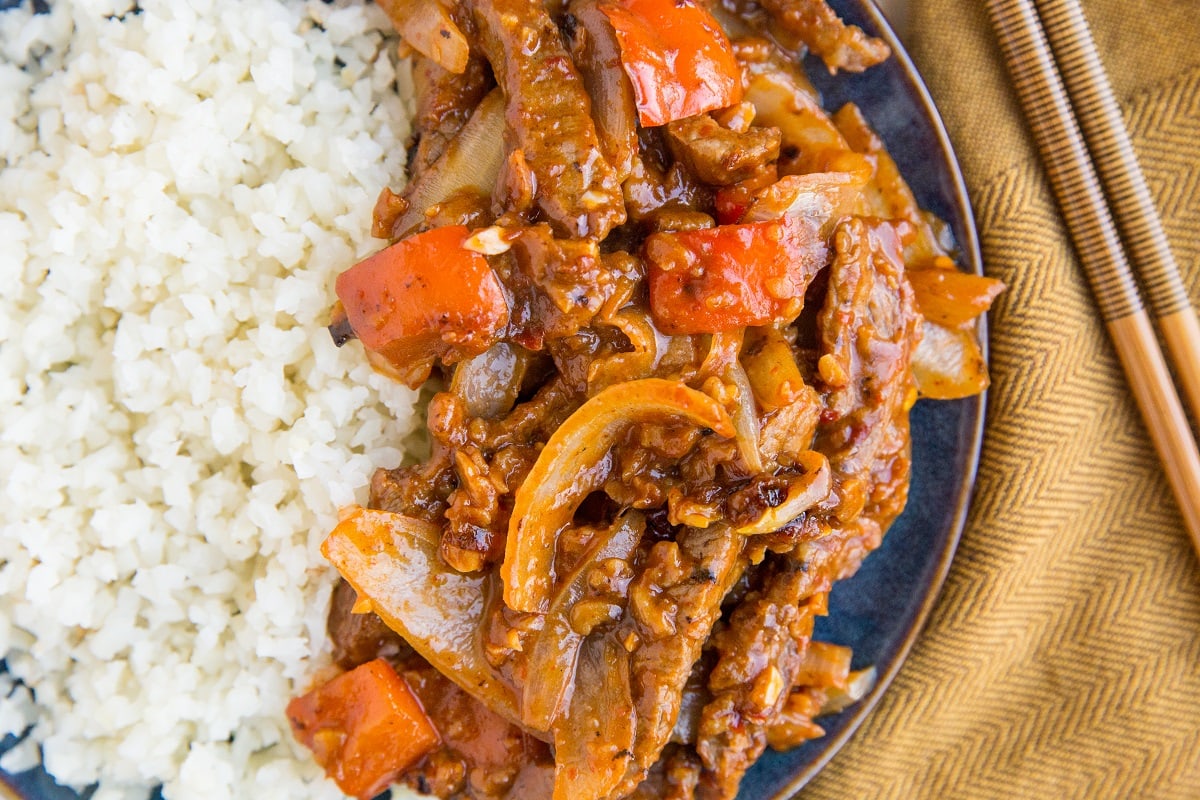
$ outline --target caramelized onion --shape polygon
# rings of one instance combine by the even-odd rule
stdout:
[[[790,345],[777,328],[762,328],[756,330],[748,339],[741,358],[744,369],[757,401],[765,409],[770,411],[785,407],[800,398],[805,387],[805,382],[800,372]]]
[[[799,154],[792,164],[780,165],[791,167],[797,172],[821,172],[830,169],[831,163],[850,150],[845,139],[818,101],[811,86],[806,80],[792,72],[763,67],[747,80],[745,100],[753,104],[756,111],[755,124],[780,128],[784,149],[794,149]]]
[[[783,216],[792,216],[811,220],[824,236],[828,236],[838,219],[854,212],[860,196],[871,176],[869,166],[852,171],[824,172],[786,176],[762,191],[753,201],[742,220],[747,223],[777,219]]]
[[[852,149],[873,159],[875,166],[875,174],[863,195],[863,207],[859,210],[862,215],[905,220],[914,228],[915,236],[910,236],[904,248],[905,263],[910,266],[925,266],[948,253],[946,243],[942,242],[929,217],[922,209],[881,139],[870,126],[860,109],[849,102],[833,116],[833,120]]]
[[[483,353],[459,363],[456,367],[451,382],[451,391],[464,401],[466,413],[471,417],[494,418],[511,410],[517,399],[530,359],[528,351],[517,345],[502,341],[495,344]]]
[[[580,650],[575,689],[571,715],[555,726],[554,737],[556,764],[553,800],[596,800],[610,796],[625,774],[635,748],[637,718],[632,693],[629,656],[623,646],[611,636],[588,638]]]
[[[433,666],[485,705],[517,725],[520,720],[513,692],[499,680],[480,650],[477,639],[483,618],[486,576],[462,574],[448,567],[438,556],[439,528],[425,521],[389,512],[355,508],[336,526],[322,545],[322,553],[390,628],[398,633]]]
[[[936,399],[957,399],[978,394],[987,388],[989,380],[985,361],[973,331],[952,329],[927,321],[923,325],[922,338],[912,357],[912,372],[921,396]]]
[[[801,514],[827,497],[832,487],[831,469],[824,455],[812,450],[801,453],[797,458],[797,464],[805,469],[805,473],[790,480],[784,501],[778,506],[768,507],[758,519],[735,529],[739,534],[750,535],[769,533],[779,530]]]
[[[1004,289],[1004,284],[995,279],[958,271],[950,259],[944,257],[945,268],[911,269],[907,272],[918,306],[926,320],[950,328],[965,328],[981,315],[987,312],[995,299]]]
[[[877,669],[873,666],[866,669],[851,672],[847,677],[844,689],[834,688],[827,691],[826,700],[819,711],[821,715],[837,713],[865,697],[875,685],[877,678]]]
[[[573,0],[568,9],[577,24],[572,43],[572,53],[585,87],[592,100],[592,109],[598,137],[606,158],[613,166],[619,181],[623,182],[631,172],[633,160],[638,151],[636,107],[633,88],[623,67],[615,30],[595,0]]]
[[[794,684],[798,686],[813,687],[825,689],[845,689],[848,683],[852,654],[851,648],[826,642],[812,641],[805,651],[803,659],[795,675]]]
[[[759,443],[760,435],[760,425],[752,387],[744,369],[735,357],[726,369],[725,379],[737,387],[738,395],[732,418],[736,432],[736,439],[739,451],[751,474],[761,473],[764,469]]]
[[[463,191],[472,191],[484,196],[490,195],[495,186],[504,157],[503,141],[504,131],[504,99],[500,89],[494,89],[484,99],[438,160],[405,189],[403,196],[410,206],[397,220],[392,230],[393,238],[403,238],[416,230],[430,208]]]
[[[596,566],[607,559],[629,560],[639,541],[644,528],[644,518],[639,512],[628,512],[609,529],[600,535],[580,564],[564,581],[564,585],[552,602],[528,657],[528,674],[537,676],[537,680],[528,682],[523,698],[522,716],[526,724],[535,730],[548,730],[569,700],[568,688],[575,679],[576,665],[585,635],[572,625],[572,611],[587,589],[589,575]]]
[[[715,399],[676,381],[660,379],[643,379],[609,387],[581,406],[552,435],[516,495],[507,539],[505,557],[500,569],[504,587],[504,602],[518,611],[545,612],[553,579],[553,564],[558,534],[573,516],[578,504],[605,481],[609,472],[608,457],[614,444],[630,425],[683,420],[707,428],[724,437],[732,437],[736,431],[727,413]]]
[[[469,55],[469,45],[462,32],[453,20],[447,8],[435,0],[377,0],[379,4],[405,41],[416,50],[450,72],[461,74],[466,68]]]
[[[588,368],[588,393],[593,396],[605,387],[627,380],[641,378],[650,374],[659,360],[659,342],[666,337],[655,329],[647,312],[631,307],[617,311],[608,322],[623,333],[629,341],[631,349],[594,361]]]
[[[744,334],[742,329],[731,331],[722,331],[711,334],[707,337],[709,341],[709,349],[698,369],[698,376],[722,376],[737,359],[743,343]]]

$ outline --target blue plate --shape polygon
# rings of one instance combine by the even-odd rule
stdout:
[[[895,677],[927,618],[947,573],[965,521],[981,445],[984,411],[982,397],[956,401],[920,401],[912,411],[913,473],[909,506],[889,531],[880,549],[868,558],[856,576],[836,584],[830,599],[831,615],[818,621],[816,638],[853,647],[855,669],[874,665],[878,672],[877,684],[864,700],[840,714],[820,720],[828,735],[785,753],[767,752],[746,776],[738,800],[781,800],[797,792],[828,762],[865,719]],[[809,71],[828,108],[835,109],[850,101],[860,106],[880,135],[923,206],[948,223],[960,248],[960,262],[971,272],[982,274],[977,232],[963,180],[944,126],[920,77],[884,17],[870,0],[830,0],[830,4],[848,21],[887,41],[895,54],[888,61],[860,75],[830,76],[818,62]],[[76,794],[56,786],[40,769],[13,776],[0,774],[0,788],[7,784],[24,800],[79,800]],[[0,745],[0,753],[16,742],[11,737]],[[0,9],[17,4],[12,0],[0,0]]]

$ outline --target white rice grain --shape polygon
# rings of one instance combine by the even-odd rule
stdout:
[[[30,4],[0,14],[0,489],[0,652],[11,674],[0,679],[0,734],[32,729],[30,744],[8,755],[0,767],[27,768],[40,745],[44,767],[66,786],[97,784],[96,799],[145,797],[158,784],[169,799],[339,797],[291,735],[283,708],[328,660],[324,624],[332,576],[316,549],[344,503],[363,502],[372,470],[400,462],[400,443],[416,429],[413,393],[373,373],[356,353],[336,349],[324,328],[335,275],[382,244],[369,238],[370,211],[379,188],[400,181],[408,126],[407,85],[382,11],[354,0],[141,0],[53,0],[47,14],[34,14]]]

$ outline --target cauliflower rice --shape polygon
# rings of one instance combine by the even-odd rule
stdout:
[[[160,783],[167,799],[339,797],[291,735],[283,708],[327,663],[324,626],[332,574],[317,551],[341,505],[364,501],[372,470],[401,461],[400,443],[417,432],[413,392],[374,374],[357,353],[338,351],[324,329],[336,274],[381,245],[368,236],[372,203],[381,186],[401,181],[411,93],[382,11],[353,0],[141,0],[49,0],[50,12],[36,14],[29,1],[0,15],[0,493],[0,651],[10,674],[0,678],[0,733],[33,733],[0,761],[9,773],[42,763],[61,783],[78,788],[100,783],[92,799],[144,798]]]

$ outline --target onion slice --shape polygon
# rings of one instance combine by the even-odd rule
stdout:
[[[750,535],[769,533],[779,530],[801,514],[827,497],[832,487],[832,478],[830,466],[824,455],[810,450],[800,454],[797,458],[798,464],[805,469],[805,473],[789,481],[787,495],[780,505],[766,509],[758,519],[735,529],[739,534]]]
[[[805,381],[800,371],[790,344],[777,328],[759,328],[749,335],[741,356],[744,369],[759,405],[767,411],[773,411],[789,405],[801,397],[805,388]]]
[[[494,89],[482,101],[470,118],[436,161],[405,189],[403,197],[409,204],[408,210],[396,220],[392,230],[393,238],[402,238],[415,231],[425,218],[427,210],[464,190],[475,191],[484,196],[491,194],[495,186],[504,157],[504,98],[500,89]]]
[[[576,21],[577,28],[572,43],[572,52],[586,89],[592,100],[592,110],[599,140],[606,157],[614,167],[619,181],[623,183],[632,170],[633,161],[638,152],[637,115],[633,88],[623,66],[616,32],[596,0],[571,0],[569,11]]]
[[[795,686],[812,687],[824,689],[846,689],[849,679],[852,656],[851,648],[827,642],[811,641],[798,668],[793,682]]]
[[[648,378],[607,387],[579,408],[552,435],[515,496],[501,571],[505,603],[514,610],[539,613],[546,611],[554,578],[553,566],[558,536],[584,498],[602,485],[609,473],[608,456],[620,436],[632,425],[682,420],[707,428],[724,437],[733,437],[736,431],[729,416],[716,399],[676,381]]]
[[[820,710],[820,715],[834,714],[863,699],[875,686],[877,679],[877,669],[873,666],[868,668],[852,672],[847,677],[845,689],[834,688],[827,690],[826,700]]]
[[[621,331],[630,342],[631,350],[619,352],[592,362],[589,366],[587,379],[589,396],[593,396],[606,387],[627,380],[648,376],[657,365],[660,357],[660,339],[665,339],[664,335],[656,331],[647,313],[630,306],[617,312],[606,322]]]
[[[644,528],[644,518],[639,512],[630,511],[618,520],[609,530],[602,532],[581,563],[564,581],[564,586],[553,601],[530,651],[527,663],[527,673],[538,677],[527,684],[523,698],[522,716],[527,726],[537,730],[548,730],[569,700],[567,689],[575,681],[576,667],[584,635],[575,629],[571,620],[573,610],[586,591],[588,578],[595,566],[608,559],[629,560],[639,542]]]
[[[447,8],[436,0],[377,0],[378,4],[384,11],[404,40],[416,50],[450,72],[460,74],[465,71],[469,55],[469,45],[466,38],[452,18]]]
[[[738,449],[750,472],[756,474],[763,472],[764,468],[760,446],[760,424],[753,390],[745,370],[735,357],[726,369],[725,379],[737,387],[738,397],[732,418],[735,426]]]
[[[555,726],[554,737],[556,765],[553,800],[576,800],[608,797],[623,778],[635,747],[637,731],[637,716],[633,699],[628,652],[610,635],[589,638],[581,649],[577,673],[578,688],[572,714]]]
[[[502,341],[493,345],[485,352],[459,363],[455,368],[450,387],[451,391],[463,400],[468,416],[492,419],[510,411],[515,404],[530,360],[528,352],[518,345]]]
[[[766,188],[755,198],[742,219],[743,223],[759,222],[790,216],[811,220],[825,237],[832,233],[832,225],[842,217],[854,213],[861,194],[871,177],[869,168],[850,171],[825,172],[786,176]]]
[[[485,659],[477,641],[484,613],[487,576],[462,574],[448,567],[437,555],[441,529],[425,521],[393,513],[355,507],[337,525],[322,545],[322,554],[369,604],[385,623],[404,638],[429,663],[486,706],[515,724],[521,723],[513,691],[500,680]]]
[[[795,172],[824,172],[852,149],[820,103],[811,87],[803,77],[791,70],[786,71],[765,66],[761,71],[753,71],[747,81],[745,100],[753,104],[756,110],[755,124],[776,127],[781,130],[783,147],[795,147],[800,154],[791,165]]]
[[[925,320],[921,340],[912,357],[911,370],[921,396],[936,399],[957,399],[979,394],[989,386],[989,379],[985,362],[973,330],[950,329]]]

